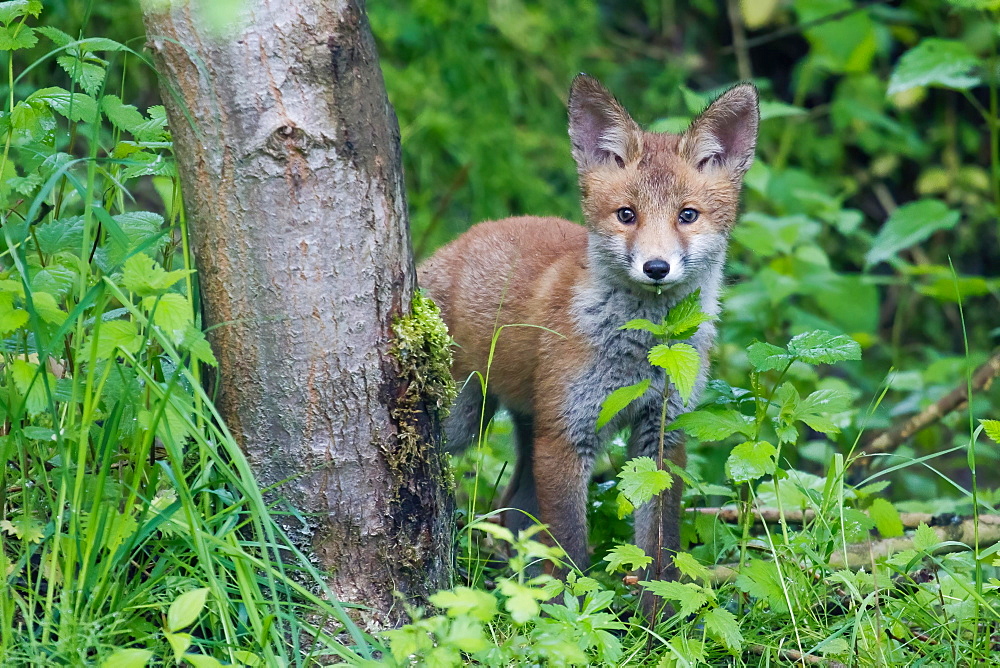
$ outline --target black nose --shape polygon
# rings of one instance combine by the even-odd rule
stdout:
[[[659,280],[665,277],[670,272],[670,265],[665,261],[661,259],[654,259],[644,263],[643,268],[644,273],[653,280]]]

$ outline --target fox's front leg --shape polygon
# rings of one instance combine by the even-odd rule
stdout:
[[[592,466],[590,459],[581,456],[577,449],[565,436],[565,431],[550,427],[538,430],[535,437],[532,462],[541,521],[548,526],[552,536],[578,568],[584,569],[589,565],[586,512],[588,487]]]
[[[647,579],[676,579],[677,573],[672,557],[680,550],[680,534],[681,502],[683,491],[683,481],[676,475],[672,475],[672,486],[657,497],[639,507],[635,513],[635,542],[654,560],[646,572]],[[657,459],[659,454],[661,425],[659,411],[650,411],[649,419],[644,419],[634,426],[630,443],[630,457],[645,456]],[[669,461],[681,468],[687,464],[683,433],[678,431],[670,431],[663,434],[663,452],[664,462]]]

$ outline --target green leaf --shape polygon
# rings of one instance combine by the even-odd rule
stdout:
[[[520,584],[514,580],[506,579],[501,580],[499,588],[502,594],[506,596],[505,608],[510,612],[512,620],[517,624],[521,625],[537,617],[540,612],[539,600],[547,600],[553,596],[547,589],[535,588]]]
[[[112,359],[116,357],[118,348],[134,355],[140,350],[143,342],[143,337],[139,335],[136,323],[126,320],[113,320],[104,323],[100,326],[96,352],[96,359]]]
[[[674,581],[640,581],[639,584],[652,593],[665,599],[680,602],[679,614],[684,617],[694,613],[701,609],[710,599],[710,593],[704,588],[694,583],[682,583]]]
[[[173,650],[175,660],[178,662],[182,660],[183,655],[190,646],[192,642],[192,638],[190,634],[184,633],[175,633],[165,632],[164,635]]]
[[[189,301],[186,296],[176,293],[168,293],[161,296],[153,296],[145,297],[141,303],[144,310],[152,316],[152,321],[174,344],[180,344],[184,339],[188,329],[192,322],[192,309]]]
[[[193,271],[181,269],[167,272],[150,257],[142,253],[137,253],[126,260],[123,270],[122,285],[127,290],[143,296],[160,294],[188,275]]]
[[[681,339],[688,338],[693,335],[701,324],[718,319],[714,316],[705,314],[701,311],[700,289],[691,293],[669,310],[667,317],[664,323],[665,337],[673,339]]]
[[[735,582],[737,588],[755,598],[767,601],[773,610],[781,614],[787,613],[788,609],[777,568],[774,562],[757,559],[752,559],[741,568]]]
[[[72,288],[76,281],[77,275],[73,269],[59,264],[50,264],[43,268],[31,269],[30,283],[32,291],[47,292],[58,298],[64,297]]]
[[[14,294],[7,292],[0,292],[0,336],[6,336],[27,324],[30,315],[23,309],[14,306]]]
[[[14,536],[19,540],[28,543],[36,544],[41,542],[44,537],[44,525],[33,517],[25,514],[20,514],[13,517],[13,519],[0,521],[0,530]]]
[[[651,500],[654,496],[671,487],[672,481],[670,474],[662,469],[658,469],[654,460],[649,457],[637,457],[626,462],[618,476],[621,481],[618,485],[619,492],[634,506],[639,506]]]
[[[27,102],[41,102],[46,104],[54,111],[74,121],[96,122],[99,117],[99,111],[97,101],[84,93],[71,93],[59,87],[52,87],[37,90],[27,98]]]
[[[449,590],[439,591],[429,598],[430,603],[446,612],[449,617],[471,616],[482,622],[489,622],[494,618],[497,612],[497,602],[494,596],[484,591],[462,586]]]
[[[182,658],[187,662],[196,668],[222,668],[222,664],[216,659],[210,655],[191,653],[184,653]]]
[[[83,216],[75,216],[70,218],[61,218],[36,227],[35,234],[40,251],[45,254],[52,254],[60,252],[73,252],[79,254],[83,238]]]
[[[732,652],[738,652],[742,649],[743,639],[736,617],[727,610],[720,608],[715,608],[704,615],[703,619],[706,629],[710,635],[720,641]]]
[[[919,551],[930,551],[940,543],[940,539],[935,531],[924,523],[921,523],[915,531],[913,537],[913,544],[915,549]]]
[[[218,364],[213,351],[203,332],[192,324],[190,324],[185,331],[183,340],[180,344],[182,348],[187,349],[191,354],[193,361],[207,364],[214,367]]]
[[[625,543],[617,545],[612,549],[609,552],[603,559],[609,563],[606,567],[606,572],[611,573],[619,570],[626,571],[631,571],[644,568],[652,562],[652,557],[646,555],[642,549],[635,545]]]
[[[85,61],[78,57],[69,55],[62,55],[57,58],[57,62],[70,77],[72,81],[78,84],[83,91],[92,96],[96,96],[102,88],[106,74],[105,66]]]
[[[733,409],[720,406],[709,406],[701,409],[680,415],[667,428],[668,430],[681,429],[689,435],[701,441],[717,441],[722,440],[736,433],[741,433],[749,437],[753,432],[753,419]]]
[[[996,443],[1000,444],[1000,420],[979,419],[979,422],[982,426],[984,431],[988,437]]]
[[[622,410],[645,393],[649,387],[650,383],[650,379],[644,379],[638,383],[620,388],[614,391],[602,402],[600,412],[596,424],[596,429],[599,430],[603,427]]]
[[[774,446],[767,442],[761,441],[748,441],[734,447],[725,465],[727,477],[737,483],[749,482],[775,472],[777,465],[776,461],[777,451]]]
[[[772,370],[783,369],[793,358],[786,349],[780,347],[769,343],[757,341],[751,344],[747,349],[747,354],[748,360],[756,371],[761,372]]]
[[[886,538],[902,536],[904,532],[904,528],[897,510],[889,501],[879,498],[875,498],[872,502],[868,509],[869,516],[874,520],[876,527],[881,535]]]
[[[831,364],[842,361],[861,359],[861,349],[859,344],[847,335],[834,335],[822,330],[815,330],[794,336],[787,345],[789,353],[800,360],[809,364]]]
[[[154,655],[152,651],[141,649],[121,649],[116,651],[101,662],[101,668],[144,668]]]
[[[662,344],[655,346],[649,351],[648,358],[651,364],[666,369],[670,379],[685,404],[690,400],[700,368],[700,358],[695,348],[688,344],[682,343],[676,343],[671,345]]]
[[[142,128],[147,121],[134,105],[125,105],[117,95],[105,95],[101,100],[101,108],[110,122],[118,128],[136,136],[138,129]],[[143,140],[138,135],[137,139]]]
[[[126,50],[126,47],[120,43],[112,39],[103,37],[90,37],[81,40],[78,46],[83,51],[89,52],[104,51],[116,52]]]
[[[38,32],[44,35],[58,46],[66,46],[75,41],[73,37],[57,28],[50,26],[41,26],[34,29]]]
[[[638,330],[647,331],[662,339],[665,335],[665,330],[663,325],[657,324],[645,319],[632,319],[619,328],[623,330]]]
[[[955,227],[960,218],[960,212],[951,209],[942,201],[935,199],[923,199],[903,205],[894,211],[880,229],[865,259],[866,265],[870,266],[891,258],[900,251],[924,241],[936,231]]]
[[[43,292],[33,292],[31,296],[33,308],[44,321],[50,324],[61,325],[69,315],[61,309],[53,295]]]
[[[765,100],[760,100],[759,105],[760,121],[762,122],[770,119],[804,115],[807,113],[805,109],[779,101]]]
[[[176,632],[193,624],[204,609],[209,591],[209,588],[198,588],[180,595],[171,603],[167,616],[167,629],[172,632]]]
[[[939,86],[953,89],[964,90],[980,85],[981,79],[970,72],[982,63],[961,41],[935,38],[924,38],[913,48],[902,55],[890,77],[887,94],[892,95],[920,86]]]
[[[15,386],[20,393],[25,396],[25,410],[30,415],[37,415],[47,410],[49,406],[49,393],[55,389],[56,377],[47,370],[39,372],[40,366],[17,357],[11,365],[11,373]],[[48,385],[49,392],[45,391]],[[44,379],[40,376],[44,374]]]
[[[27,26],[20,24],[13,24],[15,25],[0,26],[0,51],[9,51],[32,47],[37,43],[38,39],[33,29]]]
[[[834,434],[839,433],[839,427],[829,418],[829,414],[839,413],[849,409],[852,402],[852,395],[844,390],[832,389],[816,390],[798,403],[788,416],[788,421],[802,421],[815,431],[827,434]]]
[[[711,582],[711,572],[694,557],[690,553],[684,552],[679,552],[673,556],[674,565],[682,575],[684,575],[693,580],[700,580],[707,585]]]

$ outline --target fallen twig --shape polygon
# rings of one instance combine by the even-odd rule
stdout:
[[[800,652],[792,649],[775,649],[777,655],[788,660],[805,664],[818,665],[824,664],[830,668],[847,668],[846,665],[837,661],[814,655]],[[755,644],[748,647],[752,653],[763,656],[771,649],[763,645]]]
[[[870,455],[887,452],[893,450],[909,437],[937,421],[949,413],[964,407],[968,399],[969,386],[968,382],[962,382],[953,390],[908,420],[880,434],[863,447],[862,455]],[[971,391],[980,391],[988,389],[994,380],[1000,373],[1000,350],[997,350],[984,364],[977,368],[971,379]]]
[[[934,515],[929,513],[900,513],[899,517],[905,529],[916,529],[921,523],[930,526],[946,526],[960,523],[964,518],[951,514]],[[686,511],[717,516],[722,522],[733,523],[738,523],[740,519],[739,507],[731,506],[723,507],[708,507],[690,508]],[[781,514],[778,508],[763,507],[753,509],[754,523],[778,523],[781,519]],[[790,524],[801,524],[815,519],[815,513],[811,510],[793,510],[784,512],[784,520]]]

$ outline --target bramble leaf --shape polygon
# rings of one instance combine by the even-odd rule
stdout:
[[[688,344],[682,343],[677,343],[670,345],[662,344],[655,346],[649,351],[648,358],[651,364],[664,368],[667,372],[671,381],[677,390],[683,402],[687,404],[691,397],[700,367],[700,358],[695,348]]]
[[[783,369],[793,358],[786,349],[766,342],[762,342],[758,341],[751,344],[747,349],[747,354],[748,360],[757,372],[761,372],[771,370]]]
[[[720,608],[715,608],[704,615],[703,620],[708,633],[720,641],[732,652],[738,652],[742,649],[743,639],[736,617],[727,610]]]
[[[778,613],[786,613],[788,609],[777,568],[774,562],[757,559],[752,559],[741,568],[735,582],[737,588],[755,598],[766,600],[771,607]]]
[[[777,451],[775,447],[766,441],[748,441],[734,447],[725,465],[727,477],[737,483],[750,482],[766,475],[774,473],[777,467],[776,461]]]
[[[143,296],[152,295],[163,292],[192,272],[191,270],[180,269],[167,272],[149,256],[142,253],[137,253],[126,260],[123,270],[122,285],[125,289]]]
[[[637,570],[648,566],[652,561],[652,557],[646,555],[644,551],[636,545],[626,543],[617,545],[603,558],[609,563],[606,567],[606,572],[612,573],[618,570],[629,571]]]
[[[654,460],[649,457],[638,457],[627,461],[617,476],[621,481],[618,485],[620,492],[634,506],[639,506],[651,500],[654,496],[671,487],[672,483],[672,478],[666,470],[658,469]]]
[[[816,330],[793,336],[788,345],[788,352],[799,360],[809,364],[830,364],[842,361],[861,359],[861,349],[859,344],[851,338],[845,335],[834,335],[822,330]]]
[[[984,431],[988,437],[996,443],[1000,444],[1000,420],[980,419],[979,421],[982,426]]]
[[[703,587],[694,583],[682,583],[674,581],[640,581],[639,584],[652,593],[665,599],[680,602],[680,615],[685,617],[696,612],[704,606],[711,598],[711,592]]]
[[[673,556],[674,565],[682,574],[694,580],[701,580],[707,585],[711,580],[711,575],[710,571],[688,552],[679,552]]]
[[[693,335],[701,324],[717,319],[716,316],[706,314],[701,311],[700,288],[690,294],[670,309],[664,323],[665,337],[673,339],[685,339]]]

